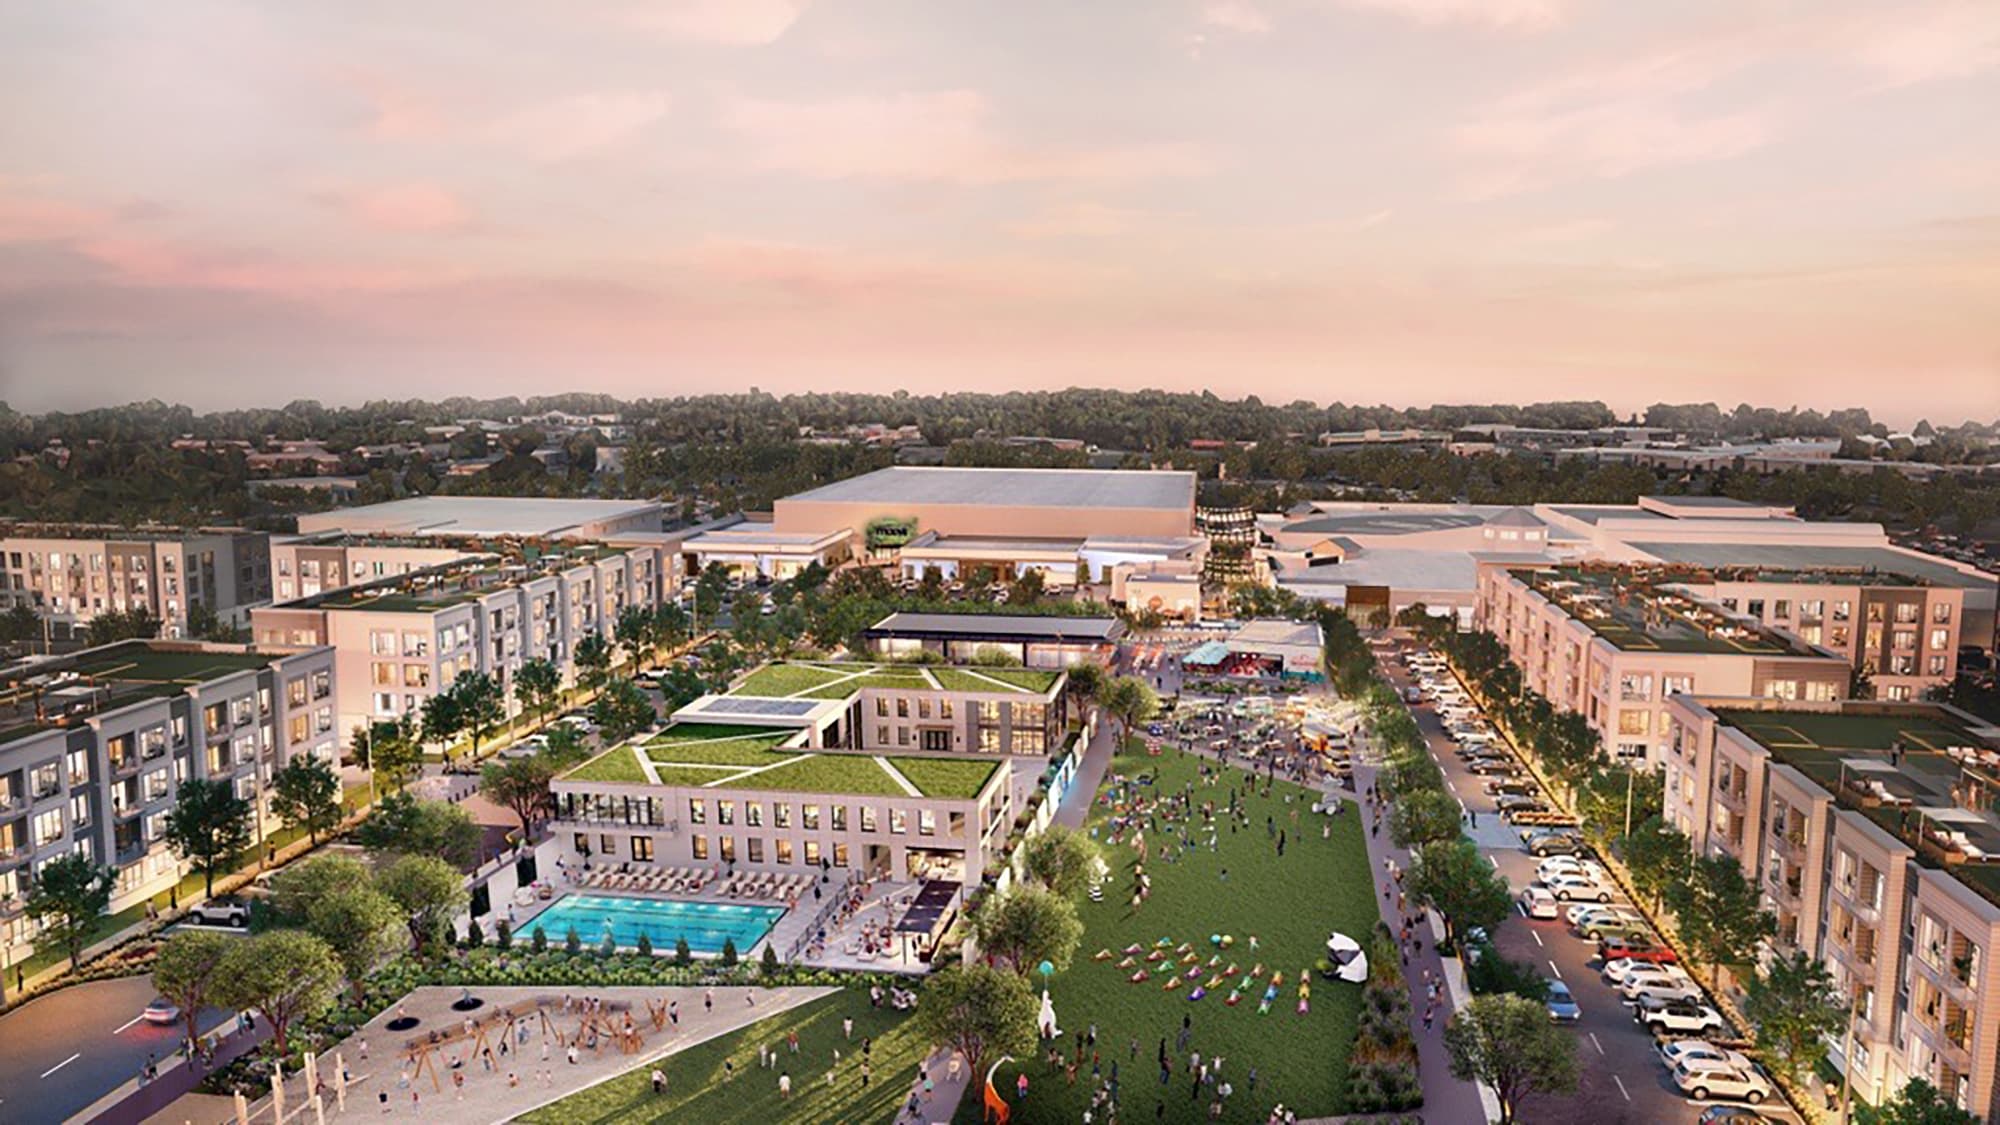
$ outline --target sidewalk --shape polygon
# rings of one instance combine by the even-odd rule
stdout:
[[[99,1125],[137,1125],[193,1092],[202,1079],[262,1044],[270,1035],[269,1025],[261,1019],[250,1033],[232,1033],[216,1048],[212,1062],[196,1067],[190,1065],[183,1055],[174,1055],[161,1067],[158,1078],[142,1086],[135,1080],[130,1080],[77,1115],[72,1120]]]

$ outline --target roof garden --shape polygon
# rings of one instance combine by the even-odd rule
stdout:
[[[268,665],[270,656],[256,653],[207,651],[160,642],[134,640],[85,651],[69,657],[25,663],[10,671],[10,683],[0,690],[0,745],[62,726],[61,717],[78,709],[93,714],[141,701],[181,694],[192,686]]]
[[[1839,711],[1714,709],[1722,722],[1741,731],[1831,793],[1842,807],[1858,812],[1911,847],[1924,865],[1945,870],[1997,905],[2000,900],[2000,747],[1962,724],[1950,712],[1934,708],[1892,708],[1852,705]]]
[[[971,800],[1002,764],[997,760],[872,755],[853,752],[823,752],[790,745],[803,737],[801,730],[699,723],[674,725],[659,733],[623,743],[565,773],[562,780],[743,790],[763,790],[861,796],[914,796]]]
[[[1688,654],[1757,655],[1811,655],[1810,650],[1791,643],[1773,632],[1731,616],[1676,589],[1673,584],[1688,577],[1665,568],[1631,567],[1573,567],[1517,568],[1513,572],[1536,591],[1620,650]]]
[[[1012,667],[950,667],[926,665],[831,662],[787,662],[765,665],[753,671],[731,689],[729,695],[810,700],[843,699],[865,688],[896,690],[1014,693],[1046,695],[1061,677],[1058,672]]]

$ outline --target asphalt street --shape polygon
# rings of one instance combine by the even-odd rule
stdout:
[[[0,1016],[0,1122],[9,1125],[60,1122],[137,1075],[149,1057],[162,1062],[174,1054],[185,1025],[157,1026],[138,1019],[143,1007],[156,996],[148,975],[82,984],[59,990]],[[205,1010],[199,1023],[204,1033],[228,1019],[227,1011]]]
[[[1533,964],[1568,984],[1582,1013],[1574,1028],[1579,1040],[1581,1075],[1577,1093],[1563,1098],[1536,1095],[1523,1107],[1521,1121],[1590,1122],[1594,1125],[1630,1125],[1695,1122],[1704,1105],[1687,1100],[1676,1088],[1657,1054],[1654,1037],[1638,1025],[1619,994],[1602,979],[1595,943],[1570,933],[1565,920],[1530,920],[1517,908],[1516,916],[1498,929],[1495,948],[1508,959]],[[1526,851],[1518,831],[1502,821],[1486,788],[1486,779],[1469,772],[1457,757],[1438,717],[1428,702],[1412,705],[1412,711],[1444,773],[1449,790],[1478,821],[1468,832],[1517,894],[1536,879],[1537,860]],[[1382,663],[1391,682],[1400,690],[1413,683],[1410,673],[1394,660]],[[1767,1103],[1758,1109],[1778,1121],[1796,1120],[1781,1107]],[[1613,904],[1628,904],[1624,896],[1614,896]]]

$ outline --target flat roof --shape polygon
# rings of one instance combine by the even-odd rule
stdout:
[[[1403,590],[1472,591],[1477,587],[1478,556],[1468,551],[1459,551],[1370,548],[1341,562],[1283,569],[1276,574],[1278,584],[1292,590],[1317,586],[1381,586]]]
[[[1591,525],[1610,519],[1667,520],[1672,518],[1664,514],[1635,506],[1601,505],[1551,505],[1550,510]]]
[[[299,533],[340,530],[361,534],[470,535],[534,537],[554,537],[585,524],[630,518],[661,510],[656,501],[470,496],[425,496],[299,516]]]
[[[1016,639],[1112,642],[1125,633],[1124,624],[1114,617],[1078,617],[1042,615],[971,614],[898,612],[884,617],[867,631],[869,635],[924,634],[943,636],[989,636]]]
[[[786,498],[790,501],[935,504],[1008,507],[1110,508],[1192,511],[1195,494],[1195,473],[1185,471],[894,466],[829,484]]]
[[[999,756],[976,758],[874,754],[858,751],[820,751],[793,745],[801,731],[676,724],[656,734],[641,736],[606,751],[568,771],[559,780],[708,789],[724,792],[767,791],[863,796],[916,797],[969,800],[976,797],[1005,763]]]
[[[1628,545],[1663,561],[1718,568],[1753,567],[1776,569],[1828,569],[1873,570],[1905,575],[1942,585],[1970,589],[1993,589],[1997,582],[1992,575],[1970,574],[1943,561],[1920,555],[1907,554],[1887,547],[1852,547],[1769,544],[1738,544],[1634,542]]]
[[[1413,512],[1409,513],[1378,513],[1324,514],[1307,517],[1284,525],[1282,531],[1289,534],[1359,534],[1392,535],[1421,533],[1484,526],[1488,518],[1477,514],[1449,512]]]
[[[1663,494],[1642,496],[1638,499],[1676,507],[1723,509],[1771,509],[1773,505],[1751,502],[1725,496],[1703,495],[1678,495]]]
[[[251,651],[204,651],[186,642],[130,640],[65,656],[20,661],[0,671],[0,679],[15,682],[47,677],[42,717],[38,718],[32,693],[0,693],[0,744],[58,728],[52,692],[74,689],[96,696],[98,713],[150,699],[182,694],[188,687],[268,666],[274,657]]]
[[[847,700],[866,687],[886,690],[1015,693],[1037,697],[1046,695],[1062,679],[1059,672],[1015,667],[958,667],[895,663],[791,661],[766,664],[743,676],[724,697],[703,697],[682,710],[716,711],[719,700],[750,698],[808,706],[797,714],[810,714],[819,703]]]
[[[1304,623],[1278,619],[1264,619],[1248,622],[1229,635],[1226,642],[1233,649],[1239,651],[1254,650],[1261,647],[1282,648],[1307,648],[1317,651],[1323,646],[1323,635],[1318,623]]]
[[[1511,567],[1512,573],[1565,612],[1622,651],[1771,656],[1809,656],[1814,654],[1766,629],[1730,617],[1672,589],[1673,576],[1653,576],[1638,568],[1602,566],[1560,566],[1556,567]]]

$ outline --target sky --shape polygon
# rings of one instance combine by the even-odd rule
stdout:
[[[1628,410],[1661,400],[1868,408],[1890,422],[2000,418],[2000,3],[1987,0],[432,0],[0,1],[0,400],[33,411],[158,398],[204,408],[472,394],[995,390],[1103,386],[1399,405],[1582,398]]]

